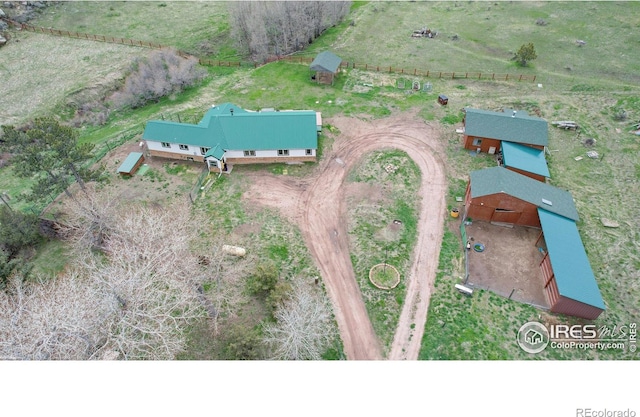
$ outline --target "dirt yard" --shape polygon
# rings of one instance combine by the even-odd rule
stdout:
[[[363,155],[378,149],[395,148],[405,151],[416,163],[423,174],[419,193],[424,197],[420,204],[418,237],[412,258],[413,262],[407,285],[407,293],[388,359],[417,359],[425,325],[429,301],[436,275],[445,213],[445,179],[442,147],[437,129],[427,124],[414,113],[403,113],[384,119],[371,121],[338,116],[324,121],[340,129],[340,134],[312,175],[303,179],[261,174],[253,175],[250,188],[243,196],[248,201],[279,209],[283,215],[298,224],[314,260],[321,273],[333,305],[347,358],[364,360],[383,359],[382,349],[369,319],[351,263],[346,221],[347,174]]]
[[[535,245],[537,239],[540,233],[539,229],[519,226],[509,227],[494,225],[486,222],[476,221],[472,225],[466,226],[467,236],[471,243],[472,247],[469,251],[469,278],[468,282],[471,286],[488,290],[505,297],[509,297],[513,300],[545,308],[549,308],[543,288],[543,279],[539,264],[543,257]],[[482,243],[485,248],[483,252],[476,252],[473,248],[473,244]]]

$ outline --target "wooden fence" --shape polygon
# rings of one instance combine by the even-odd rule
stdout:
[[[366,64],[342,61],[340,67],[346,69],[359,69],[367,71],[385,72],[410,76],[418,76],[428,78],[451,79],[463,79],[509,81],[524,81],[535,82],[537,75],[517,74],[507,74],[472,72],[451,72],[426,70],[414,68],[409,70],[397,67]],[[157,49],[172,48],[172,47],[152,42],[84,33],[40,27],[17,22],[4,18],[4,20],[22,30],[72,38],[126,45]],[[272,56],[260,63],[256,62],[226,61],[201,58],[196,57],[201,65],[225,67],[261,66],[271,62],[282,61],[305,64],[310,64],[314,58],[297,56]],[[195,56],[182,51],[177,51],[179,55],[186,58]]]

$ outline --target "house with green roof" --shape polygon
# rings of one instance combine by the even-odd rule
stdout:
[[[204,162],[212,172],[228,172],[233,164],[246,164],[283,162],[287,163],[316,161],[318,137],[322,124],[321,113],[310,110],[285,110],[263,109],[259,111],[248,111],[229,102],[210,108],[198,124],[179,123],[171,121],[155,120],[147,122],[142,138],[145,142],[148,154],[152,156]]]
[[[518,173],[542,182],[546,182],[550,175],[543,149],[542,150],[516,143],[503,141],[501,144],[501,153],[499,159],[503,167]]]
[[[574,221],[578,220],[578,214],[572,197],[570,193],[561,189],[533,179],[500,166],[471,172],[465,198],[465,216],[477,220],[500,223],[506,223],[525,226],[540,227],[540,222],[537,209],[541,208]]]
[[[544,248],[544,256],[540,264],[545,292],[551,312],[594,320],[605,308],[597,283],[590,265],[576,225],[579,218],[572,195],[568,192],[500,166],[471,172],[465,198],[465,209],[464,218],[500,224],[509,224],[540,228],[542,233],[532,251],[542,239]]]
[[[318,83],[329,84],[333,84],[335,76],[338,72],[342,61],[342,59],[330,51],[323,51],[316,56],[310,65],[310,70],[315,72],[312,78]]]
[[[543,119],[531,116],[526,111],[507,109],[497,112],[471,108],[465,108],[463,141],[466,149],[493,154],[499,151],[502,142],[509,142],[516,143],[542,150],[548,145],[548,123]]]

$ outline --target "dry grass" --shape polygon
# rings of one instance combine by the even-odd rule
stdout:
[[[0,124],[8,124],[19,125],[34,117],[49,114],[64,105],[68,97],[88,87],[99,88],[123,77],[123,71],[134,57],[150,53],[147,49],[94,42],[77,40],[25,32],[14,32],[12,40],[2,50],[2,60],[0,64],[0,74],[3,92],[0,96]]]

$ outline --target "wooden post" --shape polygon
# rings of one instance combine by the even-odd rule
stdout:
[[[522,74],[520,74],[519,79],[520,82],[522,79]]]

